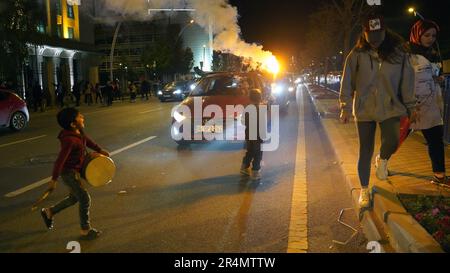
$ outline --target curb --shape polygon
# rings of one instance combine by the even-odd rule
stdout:
[[[345,148],[349,141],[357,141],[357,139],[346,139],[336,126],[336,122],[326,118],[321,118],[321,122],[334,149],[336,155],[340,163],[341,168],[345,176],[346,182],[352,198],[355,211],[361,222],[361,226],[365,235],[369,242],[375,241],[381,244],[381,252],[420,253],[442,253],[444,252],[438,243],[434,239],[406,210],[403,206],[395,193],[395,189],[387,182],[381,182],[376,179],[374,175],[371,176],[373,196],[373,209],[361,211],[358,202],[360,189],[360,185],[355,162],[358,160],[357,149],[352,152]],[[313,97],[308,86],[304,85],[318,111],[323,108]],[[352,130],[351,125],[339,125],[342,126],[348,126],[347,130]]]

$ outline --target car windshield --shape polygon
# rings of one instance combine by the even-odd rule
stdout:
[[[213,96],[217,95],[230,96],[237,96],[241,95],[244,96],[248,95],[248,92],[250,89],[257,88],[251,79],[245,76],[233,75],[229,75],[225,76],[219,75],[205,78],[200,81],[191,94],[191,96]]]

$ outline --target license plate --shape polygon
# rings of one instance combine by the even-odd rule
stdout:
[[[198,133],[223,133],[223,126],[217,125],[205,125],[203,126],[197,126],[196,131]]]
[[[165,98],[170,98],[172,96],[170,95],[164,95]]]

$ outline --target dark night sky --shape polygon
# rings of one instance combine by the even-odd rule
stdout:
[[[331,0],[230,0],[231,5],[238,7],[240,18],[239,23],[242,29],[244,39],[248,42],[255,42],[262,45],[267,49],[272,51],[278,56],[287,56],[295,54],[302,46],[307,25],[308,16],[322,5]],[[407,12],[408,6],[413,6],[425,17],[435,20],[442,28],[440,39],[446,45],[450,46],[450,13],[448,8],[450,1],[446,0],[382,0],[384,13],[386,17],[389,26],[407,38],[409,30],[416,18]]]

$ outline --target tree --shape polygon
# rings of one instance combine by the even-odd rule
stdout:
[[[0,78],[11,82],[17,87],[18,75],[21,75],[22,66],[28,55],[28,48],[27,43],[31,42],[38,43],[40,35],[36,32],[39,24],[44,17],[43,12],[36,0],[2,0],[0,4],[0,38]]]
[[[194,63],[194,56],[192,51],[191,48],[187,47],[183,52],[183,55],[181,60],[180,63],[180,68],[178,72],[182,74],[186,74],[190,72],[192,70]]]
[[[323,75],[327,75],[329,71],[329,59],[333,57],[339,50],[340,45],[338,37],[341,29],[337,23],[336,15],[335,17],[333,7],[327,6],[310,16],[309,21],[310,26],[309,31],[306,36],[309,51],[309,55],[314,61],[315,66],[313,70],[317,76]]]
[[[366,0],[332,0],[332,9],[335,13],[334,16],[342,31],[343,51],[344,56],[347,56],[350,51],[352,47],[352,34],[359,29],[357,29],[360,25],[361,19],[365,17],[370,9],[370,6],[368,5]]]

